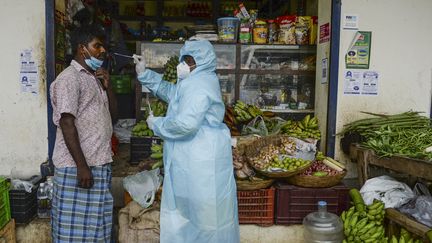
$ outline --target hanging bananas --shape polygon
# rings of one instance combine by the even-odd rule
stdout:
[[[165,72],[164,70],[163,79],[164,80],[168,81],[172,83],[176,83],[177,81],[177,66],[179,63],[178,56],[172,56],[167,62],[164,66]]]
[[[234,111],[235,119],[237,123],[246,123],[258,116],[262,116],[264,114],[263,113],[259,108],[254,105],[247,104],[239,100],[238,100],[234,106]]]
[[[133,127],[132,132],[132,136],[137,137],[153,136],[154,135],[152,130],[148,128],[146,121],[142,120],[141,120]]]
[[[154,169],[158,168],[163,166],[163,144],[155,144],[155,143],[151,145],[151,153],[150,157],[153,159],[157,160],[157,162],[153,164],[151,168]]]
[[[283,125],[281,129],[282,133],[286,134],[286,135],[303,139],[308,138],[320,139],[321,138],[321,134],[318,128],[318,121],[317,117],[313,117],[312,119],[310,115],[306,115],[303,120],[299,121],[295,121],[289,120]]]

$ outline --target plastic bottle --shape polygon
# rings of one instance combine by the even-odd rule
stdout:
[[[309,214],[303,219],[304,231],[304,238],[305,242],[312,243],[338,243],[342,242],[343,238],[343,224],[340,218],[336,215],[332,213],[327,212],[327,203],[324,201],[318,201],[318,212],[314,212]]]
[[[37,213],[39,218],[48,218],[50,217],[50,213],[48,205],[49,205],[49,199],[45,184],[46,183],[40,183],[37,193],[37,198],[38,204]]]

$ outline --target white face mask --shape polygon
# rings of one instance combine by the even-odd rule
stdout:
[[[181,61],[181,63],[177,65],[177,75],[179,79],[183,79],[187,78],[190,74],[190,68],[188,64],[185,64],[187,63],[183,61],[182,63]]]

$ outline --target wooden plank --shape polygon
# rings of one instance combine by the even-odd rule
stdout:
[[[413,176],[422,178],[428,180],[432,180],[432,163],[424,160],[415,159],[396,156],[389,158],[380,158],[374,154],[372,150],[359,147],[360,146],[351,146],[350,153],[350,157],[356,155],[358,166],[362,167],[365,166],[365,163],[381,167],[392,170],[396,172],[402,173]],[[367,179],[367,173],[366,169],[362,168],[362,175]]]
[[[15,223],[14,219],[12,219],[1,229],[0,230],[0,242],[11,243],[16,243]]]
[[[388,158],[381,158],[375,155],[372,150],[362,148],[358,148],[357,154],[358,153],[369,151],[370,155],[367,159],[368,159],[369,164],[374,165],[395,171],[401,173],[410,175],[422,178],[428,180],[432,180],[432,163],[422,160],[415,159],[395,156]]]
[[[398,224],[402,227],[406,229],[408,231],[416,235],[422,237],[425,241],[426,239],[426,233],[432,229],[428,227],[407,216],[393,208],[390,208],[386,209],[386,218]]]

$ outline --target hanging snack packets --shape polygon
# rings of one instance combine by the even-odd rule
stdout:
[[[312,22],[310,30],[310,38],[309,43],[310,45],[314,45],[317,44],[317,35],[318,21],[318,17],[316,16],[312,16]]]
[[[312,21],[311,16],[298,16],[297,18],[295,30],[296,44],[299,45],[308,45],[309,43],[309,33],[311,26],[312,23],[310,22]]]
[[[240,3],[239,6],[241,12],[245,18],[245,19],[249,19],[250,17],[250,16],[248,12],[243,3]]]
[[[296,16],[281,16],[276,19],[279,25],[279,35],[278,42],[282,44],[290,44],[295,45],[296,43],[295,27],[296,21]]]

